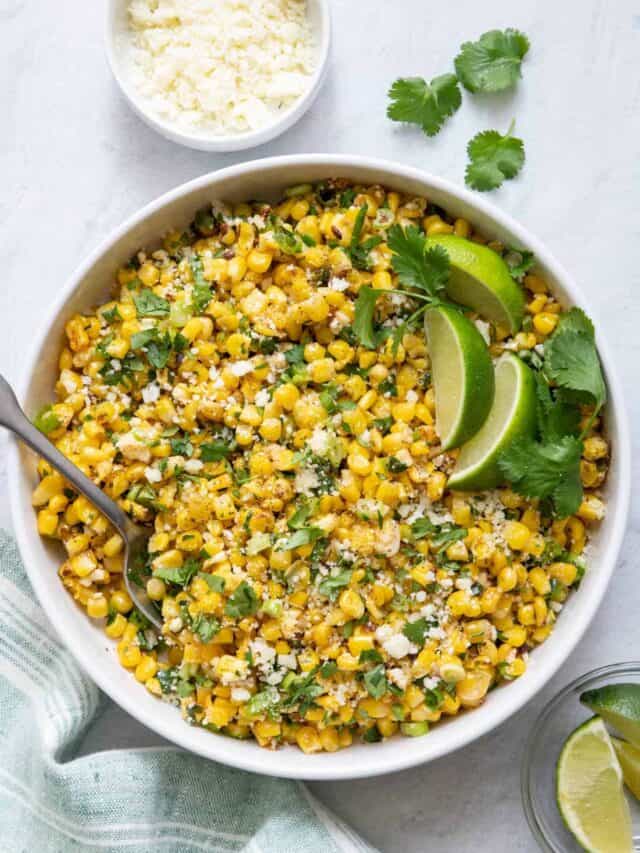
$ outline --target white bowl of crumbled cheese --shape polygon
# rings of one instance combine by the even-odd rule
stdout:
[[[309,108],[320,90],[328,63],[330,36],[329,0],[107,0],[106,50],[110,67],[128,103],[147,124],[171,141],[201,150],[224,152],[240,150],[263,144],[290,128]]]

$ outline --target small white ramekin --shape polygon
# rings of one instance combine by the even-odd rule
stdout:
[[[298,121],[311,106],[320,91],[328,66],[331,29],[330,9],[328,0],[307,0],[309,21],[315,36],[316,66],[305,93],[272,123],[258,130],[232,135],[213,135],[205,130],[189,132],[158,117],[136,90],[127,73],[121,46],[128,28],[127,13],[127,0],[107,0],[105,32],[105,45],[108,62],[114,77],[125,99],[133,110],[145,123],[170,141],[195,149],[221,153],[248,149],[265,143],[280,135]]]

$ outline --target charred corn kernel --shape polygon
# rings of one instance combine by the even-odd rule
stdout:
[[[146,588],[147,594],[152,601],[161,601],[164,597],[166,593],[166,586],[164,581],[159,578],[151,578],[147,581]]]
[[[318,736],[320,741],[321,749],[328,752],[333,752],[338,750],[340,746],[339,734],[335,728],[326,728],[319,731]]]
[[[359,662],[357,658],[350,653],[344,652],[337,656],[336,663],[340,670],[348,672],[352,672],[359,669]]]
[[[551,586],[548,576],[544,570],[540,568],[533,568],[528,575],[528,581],[536,592],[541,596],[545,596],[550,592]]]
[[[105,628],[105,632],[109,637],[114,639],[119,638],[123,635],[127,625],[127,621],[123,615],[119,613],[117,613],[110,622],[109,620]]]
[[[609,451],[608,444],[601,436],[592,436],[585,439],[583,454],[584,458],[590,461],[595,461],[603,459],[607,457]]]
[[[312,753],[321,751],[322,747],[319,735],[315,728],[308,726],[302,726],[295,733],[296,742],[302,751],[306,753]]]
[[[507,544],[514,550],[525,550],[531,534],[530,530],[524,523],[513,521],[509,521],[505,526],[504,534]]]
[[[110,606],[115,609],[118,613],[125,614],[130,612],[133,607],[133,603],[128,593],[124,590],[117,590],[111,595],[110,602]]]
[[[516,648],[524,644],[527,639],[527,633],[524,627],[519,626],[515,626],[504,631],[505,641],[511,646]]]
[[[64,485],[64,481],[61,475],[57,473],[51,473],[44,477],[33,492],[32,497],[32,505],[35,507],[44,506],[55,496],[63,492]]]
[[[605,506],[603,501],[593,495],[587,495],[584,498],[578,510],[577,514],[582,520],[591,522],[596,521],[600,521],[604,517],[605,511]]]
[[[511,566],[507,566],[501,570],[498,576],[498,585],[503,591],[507,592],[515,588],[518,582],[518,578],[516,570]]]
[[[342,611],[351,619],[358,619],[364,614],[364,602],[358,593],[352,590],[348,589],[342,592],[339,598],[339,605]]]
[[[129,669],[133,669],[137,667],[141,660],[142,655],[139,646],[127,641],[121,641],[117,647],[117,653],[122,666]]]
[[[135,678],[140,682],[144,683],[155,676],[158,669],[157,661],[152,657],[148,655],[143,655],[135,670]]]
[[[43,509],[38,512],[37,523],[38,532],[43,536],[53,537],[55,534],[58,526],[59,518],[58,514],[48,509]]]
[[[90,596],[86,606],[87,614],[92,618],[99,619],[107,616],[109,607],[107,599],[102,593],[95,593]]]
[[[558,322],[558,316],[547,312],[536,313],[533,319],[533,326],[538,333],[544,336],[551,334],[555,329]]]
[[[566,562],[557,562],[548,566],[548,570],[551,577],[560,582],[566,586],[571,586],[575,581],[577,577],[577,568],[574,564]]]
[[[464,678],[456,683],[456,695],[463,707],[474,707],[481,703],[486,695],[491,683],[492,678],[490,673],[484,670],[476,670],[466,674]]]

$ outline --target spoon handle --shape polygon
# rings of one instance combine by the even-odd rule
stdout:
[[[0,425],[5,427],[17,436],[27,445],[56,469],[75,489],[86,497],[118,530],[126,540],[131,536],[133,525],[120,507],[112,500],[74,464],[68,459],[31,423],[22,410],[12,389],[4,377],[0,374]]]

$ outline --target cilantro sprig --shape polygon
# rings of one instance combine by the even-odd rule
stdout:
[[[513,136],[514,122],[512,122],[506,134],[502,136],[497,130],[488,130],[480,132],[468,143],[467,150],[470,162],[467,166],[465,174],[465,182],[473,189],[480,191],[487,191],[500,187],[505,179],[511,179],[517,175],[523,166],[525,159],[524,145],[522,140]]]
[[[574,308],[562,316],[556,330],[545,345],[545,357],[541,373],[536,374],[537,392],[537,438],[521,438],[505,451],[498,460],[500,470],[516,491],[526,497],[549,500],[555,517],[566,517],[576,512],[582,502],[583,490],[580,475],[580,461],[583,448],[583,439],[606,400],[606,387],[596,347],[592,322],[581,309]],[[580,419],[579,402],[593,405],[592,415],[578,435]]]
[[[388,94],[390,101],[387,110],[387,116],[394,121],[417,124],[427,136],[433,136],[437,134],[447,119],[457,111],[461,104],[461,94],[456,76],[452,74],[446,74],[433,78],[429,84],[421,77],[399,78],[393,83]]]
[[[527,36],[517,30],[509,28],[503,31],[493,30],[485,33],[475,42],[464,42],[454,61],[455,68],[459,80],[467,90],[473,93],[493,93],[503,91],[514,86],[521,75],[521,64],[529,49],[530,44]]]
[[[360,288],[356,302],[353,330],[359,342],[368,349],[375,349],[391,334],[391,330],[374,322],[377,298],[385,293],[393,292],[402,294],[423,303],[393,331],[393,346],[396,351],[406,331],[418,321],[428,306],[442,303],[442,295],[450,274],[450,260],[447,251],[441,246],[427,247],[426,236],[415,226],[409,226],[405,229],[396,224],[389,229],[387,243],[392,252],[392,268],[397,273],[400,284],[405,288],[388,291],[374,289],[367,285]]]

